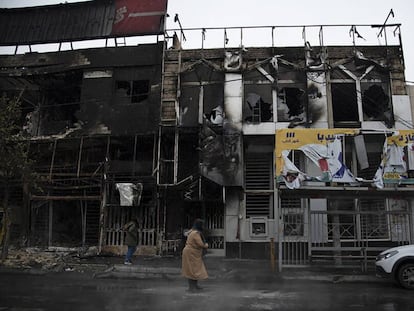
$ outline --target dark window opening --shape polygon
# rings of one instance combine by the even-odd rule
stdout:
[[[247,122],[258,123],[265,122],[269,122],[273,121],[273,107],[272,90],[272,86],[264,77],[261,73],[257,72],[261,77],[263,81],[253,82],[245,81],[244,88],[243,118]],[[249,77],[252,79],[255,77]]]
[[[246,102],[250,113],[245,117],[245,121],[250,122],[257,123],[271,121],[272,119],[272,104],[264,101],[261,96],[255,93],[247,94]]]
[[[283,122],[287,122],[289,121],[294,123],[297,125],[305,122],[305,113],[304,109],[305,105],[305,91],[302,89],[294,87],[284,87],[279,90],[278,95],[278,121]]]
[[[148,98],[149,94],[149,80],[135,80],[133,81],[116,81],[116,95],[120,102],[125,104],[130,103],[138,103],[143,101]]]
[[[363,91],[362,98],[362,103],[364,115],[364,120],[384,121],[388,127],[393,127],[392,113],[390,105],[390,97],[384,92],[384,88],[380,85],[376,84],[372,85],[367,85],[363,84],[362,87]]]
[[[354,83],[334,83],[331,85],[332,93],[332,97],[333,113],[334,121],[337,125],[339,121],[342,124],[338,126],[340,126],[347,122],[359,122],[358,109],[356,93],[356,87]]]

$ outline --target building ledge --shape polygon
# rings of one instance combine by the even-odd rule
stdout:
[[[295,197],[306,198],[333,198],[337,199],[344,198],[377,198],[379,197],[384,198],[388,197],[399,198],[397,197],[406,198],[410,198],[414,199],[414,185],[403,187],[388,187],[381,189],[370,187],[333,186],[306,186],[296,189],[290,189],[283,185],[278,186],[279,195],[283,198]]]

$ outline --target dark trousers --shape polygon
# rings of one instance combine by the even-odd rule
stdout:
[[[188,279],[188,282],[189,288],[187,288],[191,291],[193,291],[201,289],[201,287],[199,287],[198,282],[197,280]]]
[[[125,258],[125,262],[131,262],[132,257],[135,252],[137,248],[137,246],[128,246],[127,252]]]

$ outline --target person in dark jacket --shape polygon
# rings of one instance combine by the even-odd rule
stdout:
[[[126,252],[124,264],[129,265],[133,264],[132,263],[132,257],[136,250],[137,250],[138,240],[138,228],[139,230],[138,222],[135,218],[129,222],[125,224],[123,228],[126,233],[125,238],[124,244],[127,245],[127,252]]]
[[[187,241],[182,253],[182,276],[186,278],[189,286],[188,291],[193,292],[201,289],[198,285],[198,280],[203,280],[208,278],[208,274],[202,258],[203,254],[203,250],[208,249],[208,245],[205,241],[203,234],[203,220],[199,219],[196,219],[192,228],[189,232],[187,236]]]

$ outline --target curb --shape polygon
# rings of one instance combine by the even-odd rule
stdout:
[[[253,272],[250,270],[236,268],[228,271],[213,270],[209,270],[209,279],[216,280],[239,281],[261,281],[265,282],[280,281],[311,281],[335,283],[369,283],[384,282],[388,280],[373,275],[355,275],[337,274],[323,273],[319,272],[315,273],[308,272],[304,273],[292,273],[288,272],[274,273],[269,273],[269,271],[257,271]],[[117,264],[102,272],[95,273],[92,277],[97,278],[154,279],[166,279],[168,280],[181,279],[181,268],[167,267],[128,266]]]

